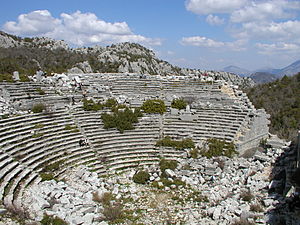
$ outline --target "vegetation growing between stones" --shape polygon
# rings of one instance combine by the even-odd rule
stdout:
[[[144,110],[145,113],[155,113],[164,114],[162,113],[166,112],[166,107],[164,101],[159,99],[154,99],[156,100],[147,100],[142,104],[141,109]]]
[[[194,149],[190,150],[189,155],[190,153],[190,157],[194,159],[198,158],[199,154],[199,152],[198,148],[192,148]]]
[[[56,179],[54,177],[55,170],[56,171],[58,171],[63,163],[64,163],[64,160],[59,160],[61,161],[58,161],[54,163],[45,165],[41,173],[39,174],[43,181],[48,180]]]
[[[251,201],[254,197],[252,193],[248,190],[249,191],[243,191],[240,195],[241,199],[244,201],[251,202]]]
[[[99,103],[95,103],[92,99],[88,100],[87,99],[83,99],[83,109],[86,111],[96,111],[101,110],[103,109],[103,105],[102,104],[98,102]]]
[[[138,117],[142,117],[142,114],[138,108],[134,109],[134,112],[133,110],[126,107],[124,110],[115,110],[112,114],[104,113],[101,116],[104,126],[105,129],[113,128],[117,128],[122,134],[125,130],[130,130],[134,129],[133,123],[137,123],[138,121]]]
[[[185,109],[187,105],[187,104],[184,99],[180,98],[176,99],[174,99],[171,104],[172,109],[173,108],[176,108],[180,110],[183,109]]]
[[[37,88],[36,91],[41,95],[45,95],[45,91],[40,88]]]
[[[281,138],[291,140],[297,136],[297,132],[300,128],[300,73],[291,77],[285,76],[273,82],[258,85],[252,88],[247,90],[247,94],[249,98],[256,108],[263,108],[271,115],[271,119],[270,132],[277,134]]]
[[[46,106],[42,103],[37,103],[39,104],[35,104],[32,108],[32,112],[36,113],[40,113],[44,111],[46,108]]]
[[[179,163],[175,160],[167,160],[163,158],[159,161],[159,166],[162,173],[164,173],[166,169],[176,170],[175,169],[177,168],[178,164]]]
[[[72,126],[70,124],[66,124],[68,125],[65,125],[65,130],[67,130],[71,132],[79,132],[79,130],[76,125]]]
[[[225,141],[214,138],[213,138],[206,140],[206,144],[208,148],[209,149],[202,148],[202,150],[200,152],[201,155],[206,157],[209,158],[220,156],[226,156],[230,158],[234,156],[237,152],[233,143],[233,142],[228,143]]]
[[[83,99],[83,109],[86,111],[97,111],[101,110],[105,107],[109,108],[113,108],[112,109],[116,107],[118,103],[117,102],[114,98],[110,99],[106,99],[108,100],[106,102],[102,104],[101,102],[95,103],[92,99],[88,100],[87,99]]]
[[[141,170],[139,171],[138,172],[134,174],[133,179],[134,182],[140,184],[146,184],[150,177],[149,173],[146,171]]]
[[[53,180],[54,178],[54,174],[52,173],[40,173],[40,176],[43,182],[44,181]]]
[[[40,225],[67,225],[69,224],[62,219],[58,217],[51,216],[46,214],[44,214],[43,218],[40,223],[42,224]]]
[[[192,139],[190,138],[183,139],[180,141],[173,140],[168,136],[162,139],[156,142],[156,146],[172,147],[178,149],[195,148],[195,145]]]

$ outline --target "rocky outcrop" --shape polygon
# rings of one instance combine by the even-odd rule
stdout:
[[[46,48],[52,50],[58,49],[60,48],[68,50],[69,46],[68,47],[67,43],[62,40],[56,40],[46,37],[23,38],[22,38],[12,35],[10,35],[6,33],[0,31],[0,47],[4,48],[19,47],[24,47],[42,48]]]
[[[93,71],[88,61],[83,61],[85,62],[78,63],[72,68],[68,70],[68,73],[71,74],[77,74],[92,73]]]

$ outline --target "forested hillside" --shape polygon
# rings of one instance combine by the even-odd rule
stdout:
[[[247,93],[250,99],[256,108],[265,108],[267,112],[271,115],[271,123],[270,132],[275,133],[280,137],[285,138],[291,140],[297,136],[297,132],[300,128],[300,73],[291,77],[285,76],[282,78],[270,83],[258,85],[248,90]]]

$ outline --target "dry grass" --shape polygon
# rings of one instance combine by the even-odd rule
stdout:
[[[112,193],[108,192],[106,192],[101,195],[100,196],[98,192],[94,192],[93,195],[93,201],[100,203],[104,205],[110,205],[110,203],[113,198],[113,197]]]
[[[262,207],[260,206],[262,205],[256,204],[252,204],[250,207],[250,211],[257,212],[263,212],[264,211]]]

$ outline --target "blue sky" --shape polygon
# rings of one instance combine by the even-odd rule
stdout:
[[[191,68],[220,70],[226,66],[231,65],[239,66],[251,70],[268,67],[280,68],[300,59],[300,1],[290,0],[153,0],[87,0],[83,1],[75,0],[54,0],[48,1],[34,0],[20,1],[6,1],[1,4],[0,13],[0,26],[3,31],[20,36],[46,36],[57,39],[64,39],[71,47],[80,46],[107,45],[113,43],[128,41],[137,42],[154,50],[158,57],[179,66]]]

